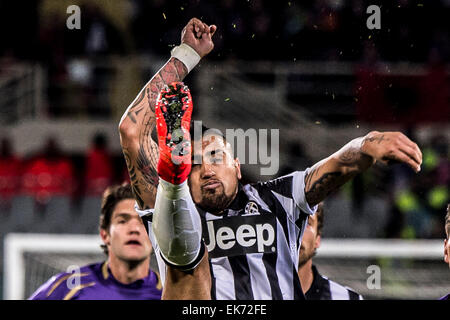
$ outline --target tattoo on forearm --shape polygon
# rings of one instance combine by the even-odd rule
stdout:
[[[138,181],[135,169],[131,161],[130,156],[127,150],[125,148],[123,151],[124,157],[126,161],[127,166],[131,182],[131,187],[136,200],[138,204],[141,209],[145,209],[144,206],[144,201],[143,201],[141,192],[138,185]]]
[[[340,161],[344,164],[351,164],[355,163],[361,159],[361,154],[360,150],[352,148],[345,151],[340,155],[339,156],[339,161]]]
[[[138,169],[141,173],[146,185],[154,187],[158,185],[158,175],[154,165],[153,165],[148,157],[145,152],[142,146],[141,145],[136,161],[137,167]]]
[[[341,186],[351,178],[354,174],[348,175],[344,175],[340,172],[326,172],[310,186],[309,185],[311,182],[311,178],[306,177],[305,182],[308,180],[307,184],[305,186],[305,196],[308,204],[313,205],[317,204],[328,196],[331,192],[335,190]]]
[[[313,176],[317,173],[317,169],[313,169],[306,175],[305,180],[305,190],[309,190],[310,188],[311,183]]]

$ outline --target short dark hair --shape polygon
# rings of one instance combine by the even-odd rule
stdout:
[[[223,141],[226,145],[227,141],[225,135],[218,129],[214,128],[210,128],[202,124],[201,129],[201,139],[202,139],[207,135],[212,135],[217,136],[223,139]],[[200,137],[195,137],[194,132],[194,120],[191,121],[190,130],[190,134],[192,141],[195,141],[195,139]],[[192,159],[193,163],[198,163],[199,160],[194,158],[195,156],[193,152],[192,154]],[[231,149],[231,154],[233,158],[234,156],[234,151],[232,147]]]
[[[447,238],[450,238],[450,203],[448,203],[447,206],[447,212],[445,218],[445,230]]]
[[[101,210],[99,222],[99,229],[109,231],[111,223],[112,214],[116,205],[121,201],[128,199],[134,199],[133,193],[130,184],[126,183],[121,185],[114,185],[107,188],[104,192],[102,197]],[[108,252],[106,245],[102,244],[101,247],[106,255]]]
[[[211,128],[206,126],[202,123],[201,129],[201,133],[202,139],[204,135],[208,133],[217,135],[223,138],[223,140],[226,140],[226,138],[222,132],[218,129],[215,128]],[[190,133],[191,139],[197,138],[195,136],[194,138],[194,133],[195,121],[193,120],[191,120],[190,129]]]
[[[324,222],[323,206],[323,202],[322,202],[318,204],[318,206],[317,210],[315,214],[317,215],[317,235],[322,235],[322,233]]]

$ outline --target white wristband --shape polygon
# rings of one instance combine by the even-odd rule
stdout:
[[[174,57],[183,62],[186,67],[187,67],[189,73],[197,64],[198,64],[201,59],[199,55],[193,48],[188,45],[184,43],[182,43],[182,44],[172,49],[171,53],[171,57]]]

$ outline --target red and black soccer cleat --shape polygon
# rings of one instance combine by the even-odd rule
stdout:
[[[173,82],[163,88],[160,93],[156,102],[156,107],[155,111],[159,150],[159,159],[157,169],[158,174],[160,178],[173,184],[182,184],[187,178],[191,169],[191,152],[190,125],[193,106],[192,100],[189,88],[181,82]]]

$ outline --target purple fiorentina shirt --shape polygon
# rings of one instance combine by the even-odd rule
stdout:
[[[84,266],[80,269],[79,278],[79,286],[75,284],[74,273],[61,273],[53,277],[40,287],[28,300],[160,300],[162,289],[157,275],[152,270],[147,277],[136,281],[130,284],[122,284],[114,278],[108,266],[107,262]]]

